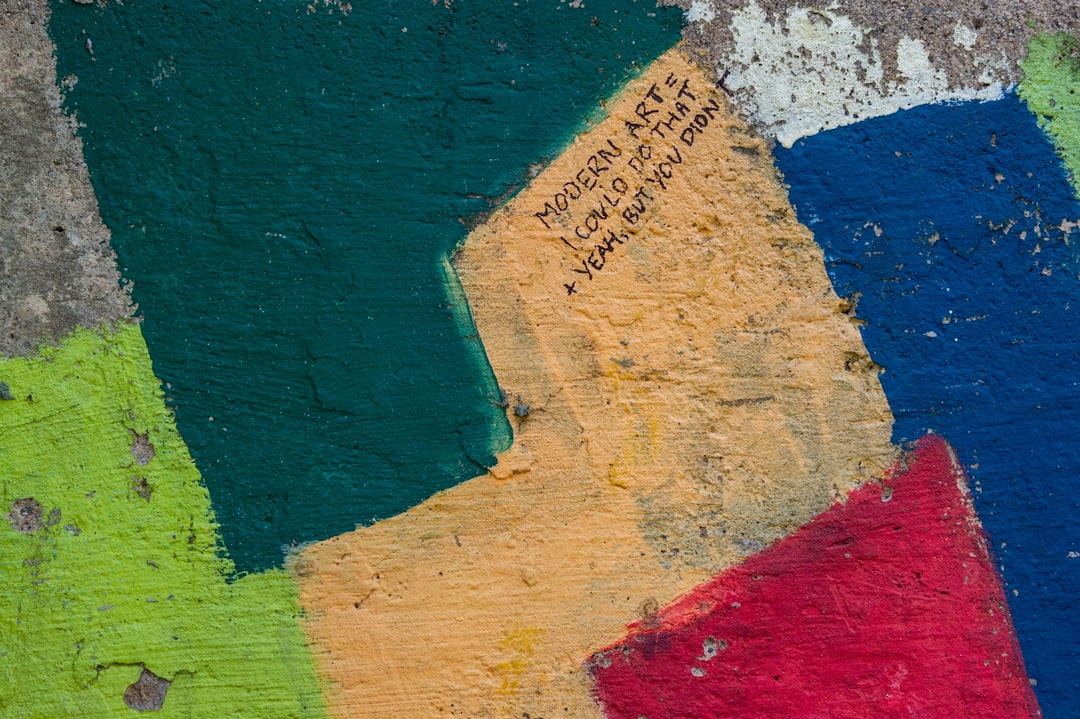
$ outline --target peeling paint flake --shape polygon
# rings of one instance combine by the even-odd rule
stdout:
[[[687,22],[708,22],[714,19],[715,12],[707,0],[693,0],[686,14],[686,18]]]
[[[953,41],[956,45],[969,51],[973,49],[978,37],[978,33],[963,23],[957,23],[953,33]]]
[[[1004,89],[999,81],[982,88],[951,89],[946,72],[935,68],[921,39],[901,38],[896,48],[896,80],[888,77],[876,37],[844,15],[834,11],[791,7],[773,21],[755,1],[732,14],[733,49],[720,69],[727,73],[726,86],[736,93],[754,122],[788,148],[798,139],[826,129],[920,105],[960,100],[992,100],[1001,98]]]

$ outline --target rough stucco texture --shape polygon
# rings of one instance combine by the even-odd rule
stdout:
[[[1041,32],[1078,32],[1080,24],[1074,3],[1069,0],[1014,0],[1008,3],[984,2],[980,0],[902,0],[896,3],[877,0],[839,0],[826,4],[815,4],[798,0],[677,0],[671,3],[688,10],[687,38],[695,49],[721,66],[733,43],[733,14],[752,5],[760,7],[773,22],[795,9],[812,11],[823,25],[828,23],[831,14],[847,17],[867,33],[866,46],[874,45],[880,55],[887,79],[895,79],[900,66],[901,42],[904,38],[918,41],[926,47],[935,65],[946,74],[951,88],[968,87],[979,82],[988,59],[1005,59],[999,79],[1006,85],[1014,84],[1022,77],[1017,61],[1025,56],[1028,39]]]
[[[871,358],[885,369],[880,379],[895,415],[894,440],[912,441],[931,429],[948,439],[975,482],[975,506],[994,543],[1027,666],[1046,718],[1067,719],[1074,716],[1080,685],[1074,668],[1080,665],[1080,627],[1075,620],[1080,503],[1075,487],[1080,460],[1076,349],[1080,300],[1080,206],[1054,149],[1023,102],[1013,94],[995,102],[923,107],[818,134],[775,153],[799,216],[815,233],[837,292],[853,302]]]
[[[564,143],[601,97],[679,39],[680,13],[648,1],[597,0],[584,10],[561,3],[373,3],[344,15],[340,8],[281,0],[258,2],[157,2],[57,5],[51,26],[62,74],[80,78],[65,96],[82,123],[88,163],[124,276],[132,280],[157,371],[170,386],[178,423],[211,493],[227,550],[242,571],[281,565],[285,546],[329,537],[409,508],[438,490],[485,472],[511,438],[489,367],[444,285],[443,260],[475,221]]]
[[[975,481],[975,502],[991,534],[1035,691],[1048,719],[1073,719],[1080,645],[1072,615],[1078,552],[1073,304],[1079,302],[1077,41],[1055,31],[1076,29],[1076,9],[1056,0],[999,5],[883,3],[687,2],[686,44],[673,52],[680,16],[651,2],[419,3],[355,9],[347,2],[57,2],[49,30],[59,46],[59,81],[53,68],[44,1],[22,0],[0,11],[0,36],[13,49],[0,65],[0,354],[43,354],[0,361],[0,707],[2,716],[127,716],[136,709],[176,716],[600,716],[590,655],[633,631],[631,644],[673,616],[659,609],[724,570],[743,571],[853,489],[882,476],[901,443],[935,430],[951,441]],[[973,690],[990,692],[1005,674],[1023,711],[1036,713],[984,546],[978,545],[980,607],[995,606],[994,627],[955,618],[1008,653]],[[58,85],[79,122],[100,203],[146,322],[124,322],[129,308]],[[603,98],[659,54],[661,59],[609,101]],[[994,99],[896,112],[900,108],[965,98]],[[702,674],[680,673],[688,703]],[[1007,93],[1029,42],[1018,96]],[[173,408],[207,486],[173,424]],[[885,500],[874,484],[851,497]],[[144,331],[168,394],[151,369]]]
[[[1008,615],[1005,597],[968,494],[964,471],[943,439],[932,435],[920,440],[883,482],[858,489],[794,534],[698,588],[646,621],[636,624],[629,638],[589,659],[598,697],[608,719],[747,719],[914,717],[920,718],[1039,719],[1039,711]]]
[[[450,489],[399,516],[307,548],[292,563],[321,667],[333,683],[330,703],[338,716],[599,716],[582,663],[592,652],[620,638],[629,623],[802,525],[844,493],[892,465],[891,417],[854,325],[828,284],[818,246],[792,215],[763,142],[733,115],[721,93],[680,51],[670,51],[608,104],[610,117],[581,136],[513,201],[467,239],[453,261],[499,384],[510,394],[516,444],[488,474]]]
[[[7,719],[75,717],[131,717],[131,706],[161,705],[160,717],[314,718],[323,716],[321,688],[299,626],[295,587],[282,570],[228,580],[234,567],[219,555],[220,542],[206,491],[165,407],[138,325],[124,324],[113,334],[78,330],[60,346],[32,359],[0,360],[0,379],[11,398],[0,401],[0,714]]]
[[[1020,95],[1039,118],[1040,123],[1057,145],[1073,186],[1080,196],[1080,41],[1075,37],[1065,34],[1038,36],[1032,39],[1028,56],[1023,62],[1024,78],[1019,88]]]
[[[44,0],[15,0],[0,8],[0,143],[0,278],[0,357],[32,353],[42,343],[57,343],[78,326],[92,327],[124,317],[130,312],[129,297],[120,287],[107,229],[101,223],[79,140],[74,135],[73,123],[61,110],[52,45],[47,34],[48,7]]]
[[[686,38],[706,64],[714,67],[753,124],[767,137],[775,137],[786,147],[803,135],[926,103],[995,96],[1021,79],[1019,61],[1026,55],[1028,39],[1041,32],[1080,32],[1080,17],[1072,0],[1025,0],[992,4],[981,0],[884,2],[877,0],[843,0],[826,4],[793,0],[680,0],[676,3],[687,10]]]

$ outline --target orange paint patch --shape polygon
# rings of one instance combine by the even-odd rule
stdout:
[[[830,288],[819,247],[797,221],[777,180],[767,147],[734,115],[709,79],[678,49],[659,59],[609,104],[610,117],[580,137],[520,195],[470,236],[453,260],[493,368],[509,399],[516,444],[488,474],[441,493],[402,515],[309,547],[291,562],[323,671],[334,682],[329,702],[339,716],[599,716],[582,663],[592,652],[623,637],[625,628],[750,553],[790,533],[892,462],[891,414],[857,331]]]

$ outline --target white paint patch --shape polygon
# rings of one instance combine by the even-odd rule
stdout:
[[[962,23],[958,23],[955,28],[953,34],[953,40],[956,45],[970,51],[972,50],[977,40],[977,33],[974,29],[970,28]]]
[[[935,71],[930,61],[929,57],[922,40],[903,37],[898,41],[897,54],[898,72],[909,81],[919,87],[933,88],[947,85],[947,75],[942,71]]]
[[[686,20],[689,22],[711,22],[715,17],[715,12],[711,4],[708,0],[692,0],[690,8],[686,13]]]
[[[886,81],[878,42],[850,20],[834,11],[793,7],[773,24],[755,1],[733,14],[732,25],[734,48],[719,73],[727,72],[726,87],[737,93],[754,123],[788,148],[798,139],[827,129],[921,105],[951,101],[1000,99],[1003,94],[1002,84],[993,80],[995,65],[987,61],[983,88],[950,90],[945,72],[934,69],[922,41],[903,38],[897,48],[899,74],[897,81]]]

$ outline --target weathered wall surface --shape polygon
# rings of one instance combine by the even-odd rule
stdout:
[[[962,99],[990,99],[1000,97],[1003,89],[1016,85],[1022,75],[1019,60],[1026,56],[1028,40],[1039,34],[1076,33],[1080,28],[1075,3],[1068,0],[1022,0],[1007,3],[918,1],[889,3],[870,0],[844,0],[827,6],[788,0],[736,2],[729,0],[683,0],[673,3],[687,9],[687,39],[704,62],[715,68],[754,124],[786,146],[805,135],[923,104]]]
[[[312,636],[328,653],[322,662],[336,687],[333,702],[340,715],[599,716],[584,667],[570,661],[618,639],[629,619],[637,619],[800,526],[852,488],[881,474],[892,462],[891,415],[856,330],[829,286],[819,249],[789,209],[766,151],[700,71],[676,51],[659,60],[620,93],[605,121],[581,137],[518,197],[466,240],[454,261],[497,378],[530,408],[515,424],[515,448],[486,476],[460,485],[391,520],[314,546],[295,559]],[[637,107],[650,117],[680,116],[667,138],[647,141]],[[414,650],[433,634],[454,640],[427,643],[422,660]]]
[[[812,222],[837,292],[857,302],[868,352],[886,369],[881,380],[896,418],[895,440],[912,441],[931,429],[948,438],[971,470],[978,506],[1013,592],[1011,600],[1032,677],[1051,686],[1069,685],[1076,637],[1058,629],[1071,613],[1072,553],[1080,539],[1075,519],[1080,504],[1069,491],[1080,459],[1072,442],[1077,374],[1068,344],[1079,328],[1073,314],[1080,268],[1076,227],[1080,207],[1059,160],[1023,102],[1013,94],[995,102],[966,104],[946,109],[929,106],[853,125],[797,142],[791,151],[777,149],[777,162],[791,186],[791,200]]]
[[[167,2],[93,6],[58,3],[51,24],[61,74],[80,78],[66,98],[83,122],[95,182],[124,272],[144,315],[143,327],[160,375],[169,382],[178,422],[213,496],[227,546],[241,570],[252,571],[281,565],[284,546],[320,540],[404,511],[437,491],[482,473],[510,443],[510,432],[483,349],[471,340],[467,307],[448,296],[442,260],[480,218],[529,177],[529,167],[554,156],[603,96],[679,38],[679,13],[640,3],[605,2],[588,11],[552,4],[528,11],[503,3],[441,7],[414,1],[346,13],[332,5],[219,3],[199,2],[182,6]]]
[[[0,373],[10,396],[0,404],[1,467],[5,514],[0,536],[3,588],[0,594],[0,706],[5,717],[113,717],[156,706],[166,716],[234,716],[313,717],[322,715],[321,688],[298,624],[299,609],[295,587],[282,570],[236,578],[232,563],[218,555],[219,536],[207,493],[166,408],[139,326],[123,322],[115,332],[77,330],[58,347],[45,350],[38,357],[0,360]]]
[[[801,717],[810,713],[841,717],[902,715],[947,716],[954,707],[971,716],[1035,717],[1040,714],[1006,615],[998,609],[1006,603],[985,545],[965,489],[966,477],[947,444],[937,436],[922,439],[897,472],[856,492],[794,534],[690,593],[649,622],[635,623],[630,637],[590,659],[599,697],[611,717],[715,716],[719,705],[731,716]],[[880,645],[868,648],[863,631],[871,625]],[[967,631],[940,631],[942,617]],[[825,692],[805,690],[814,686],[830,688]]]
[[[419,2],[367,8],[339,1],[186,4],[20,1],[0,9],[0,321],[0,715],[9,716],[447,716],[487,717],[892,716],[1072,717],[1080,642],[1071,610],[1080,559],[1074,306],[1080,304],[1080,61],[1073,3],[1032,0],[1016,4],[693,2]]]
[[[3,39],[3,54],[0,60],[0,171],[0,273],[0,356],[31,353],[43,342],[55,344],[78,326],[91,326],[128,316],[130,300],[121,288],[107,229],[102,224],[73,121],[62,113],[53,48],[46,31],[48,13],[44,0],[15,0],[0,8],[0,35]]]

